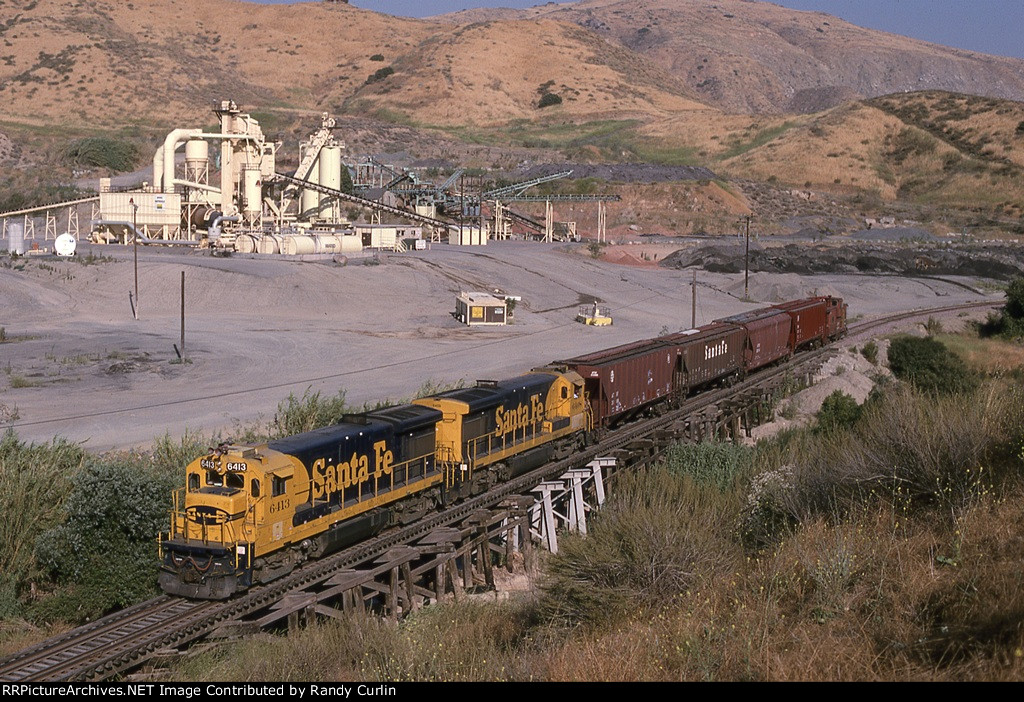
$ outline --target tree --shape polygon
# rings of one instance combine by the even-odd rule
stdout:
[[[1024,320],[1024,278],[1018,278],[1011,282],[1006,291],[1007,301],[1005,308],[1005,313],[1014,320]]]
[[[539,99],[538,108],[541,109],[550,106],[561,104],[563,102],[562,98],[558,94],[550,93],[546,93]]]

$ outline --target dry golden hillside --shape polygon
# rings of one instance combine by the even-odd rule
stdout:
[[[860,191],[879,194],[884,201],[897,199],[924,204],[937,204],[1007,216],[1019,216],[1024,210],[1024,103],[935,92],[894,95],[839,107],[819,114],[776,120],[753,135],[748,131],[726,139],[720,169],[732,175],[841,192]]]
[[[700,109],[704,106],[687,97],[687,87],[670,74],[643,57],[571,25],[547,21],[501,21],[466,25],[429,38],[394,64],[395,74],[358,91],[356,97],[365,104],[394,110],[427,124],[500,124],[511,120],[551,115],[576,117],[587,115],[639,116],[647,119],[675,111]],[[559,96],[563,103],[539,111],[538,102],[546,92]]]
[[[574,116],[586,113],[657,113],[694,107],[683,83],[641,56],[573,25],[546,21],[512,21],[460,27],[393,17],[338,4],[263,5],[232,0],[134,0],[130,2],[32,0],[8,0],[0,29],[0,92],[6,119],[17,122],[118,127],[128,124],[165,124],[206,115],[211,102],[228,97],[254,109],[287,108],[298,110],[384,108],[426,123],[465,124],[501,122],[535,115],[543,91],[558,92],[565,102],[554,111]],[[395,73],[368,84],[368,79],[382,69]]]
[[[859,97],[869,97],[910,90],[936,89],[1024,100],[1024,60],[969,52],[857,26],[824,13],[796,11],[767,2],[742,0],[582,0],[571,3],[547,3],[523,10],[474,10],[437,18],[457,23],[496,18],[548,19],[572,23],[642,55],[687,84],[699,100],[730,112],[814,112]]]
[[[979,91],[1014,93],[1024,82],[1024,62],[962,52],[856,27],[822,14],[793,12],[764,2],[673,0],[593,0],[514,11],[464,13],[433,21],[402,19],[336,3],[266,5],[236,0],[74,0],[4,0],[0,6],[0,158],[5,170],[0,201],[36,182],[66,183],[75,175],[62,150],[75,138],[97,134],[131,142],[145,155],[170,126],[211,126],[210,105],[227,97],[257,114],[268,133],[286,132],[285,163],[322,110],[382,133],[381,122],[402,123],[405,137],[388,136],[373,142],[383,150],[464,163],[458,143],[480,146],[479,162],[487,166],[560,156],[584,162],[626,161],[673,165],[703,165],[732,178],[768,181],[783,185],[978,210],[1007,217],[1019,216],[1024,198],[1024,107],[1021,103],[940,93],[903,93],[904,86],[930,81],[964,83]],[[782,105],[804,109],[888,87],[901,92],[863,102],[849,101],[819,112],[773,113]],[[723,112],[721,106],[769,113]],[[541,99],[558,103],[541,109]]]
[[[434,26],[335,4],[263,5],[230,0],[135,0],[128,2],[81,0],[74,2],[10,0],[4,3],[6,17],[0,27],[0,94],[7,120],[122,126],[127,123],[160,124],[200,117],[209,121],[208,108],[217,99],[232,98],[242,105],[262,107],[278,105],[317,109],[328,90],[354,89],[383,64],[368,59],[379,53],[389,62],[436,30]]]

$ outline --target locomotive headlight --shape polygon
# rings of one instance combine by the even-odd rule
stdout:
[[[238,555],[245,555],[246,551],[246,546],[244,545],[237,545],[236,550]]]

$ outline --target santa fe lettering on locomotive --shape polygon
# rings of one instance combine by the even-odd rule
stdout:
[[[544,404],[540,399],[540,395],[531,395],[529,404],[522,404],[515,408],[506,411],[504,405],[499,406],[495,411],[496,429],[494,435],[498,438],[541,421],[544,416]]]
[[[313,497],[317,499],[328,498],[333,494],[354,485],[368,481],[371,477],[378,479],[392,473],[394,456],[392,451],[388,449],[385,441],[379,441],[374,444],[374,461],[375,469],[372,475],[369,471],[370,455],[353,453],[349,460],[335,464],[327,463],[327,459],[321,458],[313,462]]]

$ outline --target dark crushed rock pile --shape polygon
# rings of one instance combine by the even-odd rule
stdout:
[[[648,183],[693,180],[713,180],[719,178],[714,172],[705,167],[683,166],[668,166],[640,163],[617,163],[595,164],[564,163],[560,164],[542,164],[530,167],[518,173],[524,180],[542,177],[569,170],[573,170],[572,179],[595,178],[613,182],[622,182],[626,183],[637,182]]]
[[[815,274],[830,273],[881,273],[886,274],[971,276],[1006,280],[1024,275],[1024,249],[1011,245],[903,246],[889,246],[848,244],[842,245],[789,244],[784,246],[766,248],[751,242],[750,270],[775,273]],[[661,266],[679,268],[700,267],[711,272],[738,273],[744,271],[744,245],[731,244],[702,246],[696,249],[676,251],[661,262]]]

